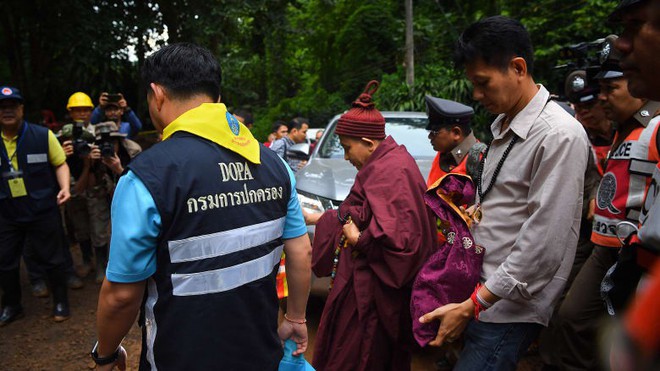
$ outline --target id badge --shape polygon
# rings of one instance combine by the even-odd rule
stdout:
[[[16,198],[20,197],[27,196],[27,192],[25,186],[24,181],[22,177],[20,177],[16,178],[8,179],[8,181],[11,193],[12,198]]]

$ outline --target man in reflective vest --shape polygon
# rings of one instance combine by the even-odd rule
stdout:
[[[631,96],[619,62],[620,54],[611,46],[617,37],[612,35],[607,37],[602,51],[603,59],[600,72],[594,77],[600,81],[601,90],[599,98],[609,118],[618,124],[612,148],[608,157],[604,175],[599,185],[591,240],[595,245],[594,250],[575,279],[559,311],[562,341],[557,344],[561,369],[592,369],[598,367],[597,348],[597,333],[599,321],[606,313],[600,294],[601,283],[607,271],[617,260],[618,249],[622,245],[616,235],[616,225],[621,221],[627,220],[636,222],[639,217],[643,200],[649,185],[652,172],[658,160],[657,149],[651,146],[651,140],[657,135],[658,121],[652,119],[654,112],[660,108],[660,103]]]
[[[220,102],[220,66],[210,51],[192,44],[182,43],[165,46],[145,60],[142,73],[151,118],[157,130],[163,132],[163,141],[136,157],[118,183],[112,203],[112,233],[106,279],[101,287],[97,317],[98,342],[91,354],[101,371],[124,366],[126,353],[120,345],[142,306],[143,343],[140,370],[226,369],[231,370],[276,370],[283,354],[282,341],[290,339],[298,344],[294,356],[303,353],[307,347],[306,306],[310,283],[311,248],[295,188],[295,178],[282,159],[261,145],[243,125]],[[282,251],[286,252],[289,293],[284,320],[278,329],[278,306],[275,279]]]
[[[427,187],[431,186],[438,180],[448,173],[455,173],[469,175],[475,180],[481,154],[486,148],[485,144],[479,143],[472,130],[470,123],[474,113],[473,108],[454,101],[428,96],[425,97],[428,117],[428,124],[426,128],[429,132],[428,137],[433,147],[438,153],[434,159],[427,180]]]
[[[8,86],[0,87],[0,129],[2,136],[2,147],[0,147],[0,172],[2,176],[0,180],[0,286],[2,290],[2,310],[0,314],[0,327],[5,325],[23,316],[19,270],[21,252],[28,236],[33,247],[34,259],[47,273],[52,287],[53,301],[53,317],[55,321],[60,322],[70,318],[66,284],[66,264],[63,240],[62,222],[58,206],[68,201],[70,197],[70,174],[62,148],[54,134],[46,128],[25,122],[23,111],[23,99],[18,89]]]
[[[660,262],[657,258],[660,254],[660,164],[655,170],[641,211],[638,238],[637,261],[640,266],[648,268],[650,276],[643,289],[639,290],[631,307],[627,310],[622,328],[623,332],[622,340],[612,346],[612,369],[658,369],[660,362],[657,356],[660,345],[660,312],[657,308],[660,304],[658,293],[660,289]],[[660,76],[657,72],[660,67],[660,58],[658,58],[657,47],[660,43],[660,0],[622,0],[608,20],[619,23],[623,26],[623,32],[614,44],[617,50],[622,54],[621,63],[624,75],[628,80],[628,89],[632,96],[660,101]],[[657,134],[650,145],[660,152]],[[660,120],[656,115],[653,121]]]

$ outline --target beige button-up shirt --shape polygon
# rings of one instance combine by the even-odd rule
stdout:
[[[588,138],[583,127],[557,104],[549,99],[549,92],[540,84],[538,92],[525,108],[514,117],[507,129],[501,132],[504,115],[500,115],[490,127],[494,137],[484,165],[482,187],[484,191],[490,183],[497,165],[514,134],[520,137],[506,159],[491,191],[480,200],[483,216],[481,222],[473,226],[472,232],[476,243],[485,248],[482,279],[489,290],[503,299],[479,316],[481,321],[502,323],[517,322],[529,322],[547,325],[555,304],[564,287],[573,263],[580,226],[584,177],[589,154]]]

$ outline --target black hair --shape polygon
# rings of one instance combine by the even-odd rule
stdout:
[[[246,109],[239,109],[235,111],[234,110],[234,114],[243,118],[244,120],[244,124],[247,125],[253,124],[254,122],[251,112]]]
[[[309,121],[307,118],[301,117],[297,117],[293,119],[292,119],[288,125],[287,126],[290,133],[293,129],[297,129],[299,130],[302,128],[303,124],[307,124],[309,127]]]
[[[466,137],[472,133],[471,124],[471,119],[467,119],[457,123],[444,122],[437,125],[433,126],[432,130],[436,131],[441,129],[445,129],[449,131],[455,127],[459,127],[461,129],[463,137]]]
[[[488,65],[499,68],[503,71],[507,69],[510,60],[515,57],[521,57],[526,61],[528,74],[533,75],[534,53],[529,33],[523,25],[517,20],[502,16],[494,16],[479,20],[471,25],[462,33],[457,42],[453,55],[454,63],[457,68],[461,68],[480,59]]]
[[[177,43],[165,46],[147,58],[144,63],[141,73],[142,83],[147,92],[151,92],[150,84],[155,83],[163,86],[172,99],[186,99],[201,94],[206,95],[214,101],[218,101],[220,96],[221,76],[221,69],[218,62],[210,51],[197,45],[189,43]]]
[[[286,126],[288,129],[288,127],[287,123],[281,120],[277,120],[272,124],[271,133],[276,133],[279,129],[282,126]]]

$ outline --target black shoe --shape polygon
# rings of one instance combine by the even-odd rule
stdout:
[[[31,292],[34,297],[41,297],[41,298],[49,296],[49,292],[45,282],[42,280],[41,280],[34,282],[31,286]]]
[[[14,321],[23,317],[24,316],[23,309],[20,305],[16,306],[5,306],[2,310],[0,314],[0,327],[4,326]]]
[[[69,307],[67,303],[62,302],[60,303],[56,303],[53,309],[53,320],[56,322],[62,322],[67,320],[70,318],[70,314]]]

